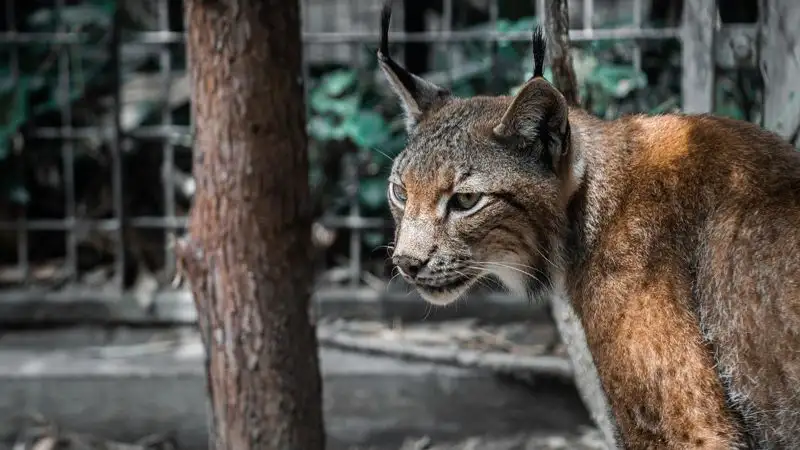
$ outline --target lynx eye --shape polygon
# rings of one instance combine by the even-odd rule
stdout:
[[[466,211],[475,208],[483,197],[482,194],[476,193],[455,193],[451,198],[451,208],[461,211]]]
[[[401,185],[394,183],[390,183],[390,194],[393,199],[398,205],[402,206],[406,203],[407,197],[406,191]]]

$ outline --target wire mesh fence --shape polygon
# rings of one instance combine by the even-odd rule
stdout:
[[[4,117],[0,146],[0,303],[5,319],[96,317],[120,320],[193,320],[194,310],[187,290],[171,286],[175,265],[170,244],[183,230],[194,189],[191,173],[191,128],[182,2],[163,0],[58,0],[54,2],[5,2],[0,41]],[[311,168],[309,175],[318,219],[313,228],[319,276],[315,292],[318,303],[337,299],[378,307],[390,297],[406,298],[406,288],[392,279],[385,245],[393,238],[385,193],[385,179],[392,157],[402,149],[404,138],[399,108],[384,84],[374,60],[381,2],[366,0],[301,0]],[[682,95],[708,111],[716,107],[714,74],[696,73],[682,48],[692,50],[691,58],[711,59],[709,64],[730,67],[752,64],[752,26],[705,30],[691,15],[657,10],[649,0],[570,0],[575,65],[587,109],[608,118],[629,112],[680,109]],[[544,0],[525,2],[485,0],[427,2],[408,0],[396,3],[391,40],[394,52],[412,71],[451,88],[459,95],[510,93],[530,75],[529,32],[546,5]],[[693,1],[685,9],[699,2],[715,15],[714,1]],[[701,88],[699,92],[686,91],[687,79]],[[708,46],[697,46],[709,35],[718,37]],[[74,308],[89,303],[93,309]]]

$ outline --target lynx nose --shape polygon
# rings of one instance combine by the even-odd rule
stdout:
[[[411,256],[403,255],[396,255],[392,257],[393,263],[401,269],[403,273],[412,278],[416,277],[419,272],[424,266],[427,262]]]

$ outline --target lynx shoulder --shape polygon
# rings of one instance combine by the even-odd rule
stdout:
[[[625,448],[709,449],[794,447],[800,443],[800,306],[800,154],[775,135],[749,123],[706,115],[631,116],[605,122],[567,103],[559,91],[543,78],[544,38],[534,34],[535,73],[515,96],[457,98],[445,89],[406,71],[388,55],[389,7],[384,8],[379,62],[407,117],[408,144],[392,166],[388,195],[396,225],[393,260],[403,277],[431,304],[453,303],[482,277],[496,276],[508,289],[535,296],[551,288],[567,293],[582,323]]]

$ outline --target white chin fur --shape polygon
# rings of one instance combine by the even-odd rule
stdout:
[[[456,289],[450,291],[433,293],[418,288],[417,290],[421,296],[426,302],[439,306],[445,306],[455,302],[465,293],[467,292],[473,283],[472,280],[466,284]]]
[[[504,268],[498,268],[474,278],[466,284],[454,290],[440,293],[433,293],[418,289],[418,291],[424,300],[432,304],[439,306],[445,306],[455,302],[480,278],[490,274],[494,274],[510,293],[517,296],[524,297],[528,294],[527,284],[523,275],[513,270]]]

